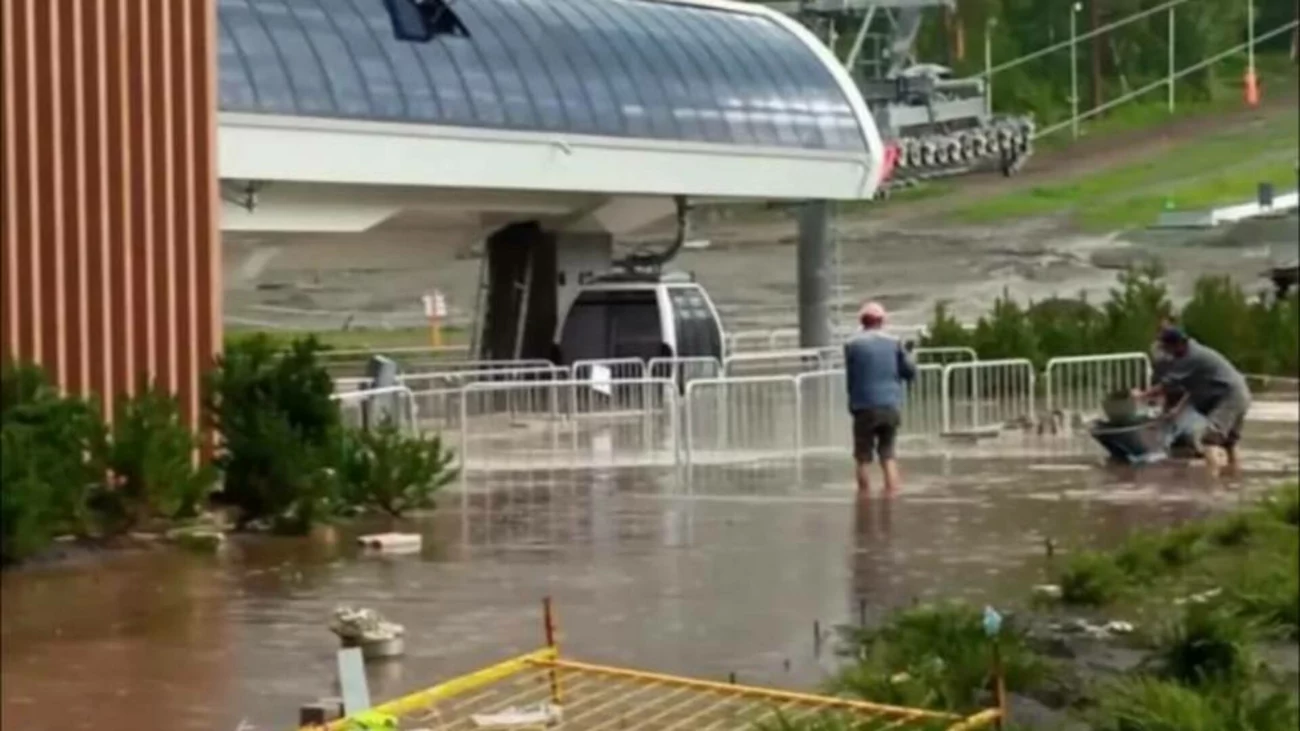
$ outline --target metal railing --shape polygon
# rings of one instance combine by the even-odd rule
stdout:
[[[474,382],[525,379],[543,379],[547,378],[565,380],[569,379],[570,369],[565,366],[554,365],[547,361],[497,361],[497,367],[489,368],[476,367],[462,370],[435,367],[413,372],[398,373],[396,377],[397,383],[418,390],[448,388],[467,385]],[[373,379],[365,376],[348,376],[333,378],[335,392],[342,393],[369,388]]]
[[[587,381],[574,380],[530,383],[475,383],[461,390],[460,444],[463,471],[571,467],[584,465],[653,464],[677,464],[680,460],[678,415],[680,410],[675,383],[665,379],[630,379],[613,382],[607,390]]]
[[[798,328],[784,327],[772,329],[746,330],[725,333],[726,353],[730,354],[776,350],[800,349]],[[926,330],[925,326],[886,326],[885,331],[901,339],[915,339],[923,335]],[[854,331],[856,325],[849,324],[833,328],[834,338],[839,339],[848,338]]]
[[[900,434],[912,436],[929,436],[941,434],[944,430],[944,394],[945,366],[934,364],[923,364],[918,366],[916,376],[908,387],[901,415]]]
[[[1149,387],[1153,370],[1148,355],[1142,352],[1119,353],[1061,357],[1049,359],[1044,370],[1045,396],[1045,409],[1049,414],[1059,411],[1067,416],[1073,414],[1084,416],[1098,413],[1103,399],[1113,392]]]
[[[795,377],[799,398],[801,452],[844,451],[852,444],[852,425],[849,416],[847,387],[844,370],[830,370],[802,374]],[[929,364],[919,366],[915,378],[907,387],[901,410],[899,433],[906,436],[934,436],[943,433],[943,365]]]
[[[725,453],[727,457],[756,459],[797,456],[801,452],[799,391],[795,377],[786,375],[694,380],[687,385],[685,394],[683,443],[687,462],[710,461]]]
[[[706,378],[720,378],[723,374],[722,362],[715,358],[704,356],[700,357],[677,357],[655,358],[648,362],[646,372],[648,377],[667,379],[677,382],[682,389],[691,381]]]
[[[942,386],[944,407],[943,420],[944,432],[975,431],[1004,426],[1025,419],[1036,420],[1035,401],[1036,374],[1032,362],[1027,359],[1004,359],[945,365]]]
[[[848,400],[846,379],[844,370],[824,370],[795,376],[799,407],[800,453],[839,449],[843,451],[851,442],[851,424],[848,417]]]
[[[331,394],[330,399],[339,405],[341,420],[345,426],[356,428],[373,428],[385,419],[390,419],[395,415],[394,423],[404,429],[415,429],[419,423],[419,410],[411,390],[403,386],[384,387]]]
[[[385,413],[417,430],[441,430],[469,470],[569,468],[596,465],[657,465],[783,459],[830,450],[849,450],[852,441],[844,371],[833,367],[755,376],[719,375],[725,370],[716,360],[705,358],[657,359],[642,370],[654,377],[597,379],[571,378],[563,367],[474,372],[485,380],[462,382],[455,373],[426,376],[424,382],[437,387],[415,391],[404,385],[334,394],[348,424],[367,428]],[[920,365],[902,404],[900,435],[922,437],[1042,426],[1036,410],[1040,375],[1027,358]],[[1148,385],[1152,376],[1145,352],[1058,357],[1049,361],[1041,376],[1047,409],[1090,414],[1110,392]],[[751,354],[745,359],[761,362],[763,354]]]
[[[822,370],[833,367],[840,356],[839,350],[832,348],[819,349],[812,348],[734,353],[726,357],[723,363],[723,372],[727,377],[750,376],[795,375],[799,373]]]
[[[918,347],[913,350],[913,355],[918,364],[932,364],[945,365],[956,362],[970,362],[979,360],[977,352],[973,348],[960,346],[936,346],[934,347]]]
[[[647,362],[639,358],[618,358],[614,359],[591,359],[575,361],[572,366],[574,381],[590,381],[597,384],[614,380],[642,379],[646,377]]]

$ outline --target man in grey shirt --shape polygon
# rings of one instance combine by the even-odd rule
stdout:
[[[887,494],[893,494],[899,486],[900,479],[895,454],[895,442],[900,421],[900,411],[904,395],[904,383],[913,380],[916,370],[913,361],[901,342],[883,331],[885,311],[882,305],[870,301],[860,310],[859,317],[862,329],[843,346],[849,409],[852,416],[857,485],[860,494],[869,495],[869,471],[874,458],[879,457]]]
[[[1135,395],[1142,400],[1163,397],[1167,391],[1175,388],[1184,392],[1186,405],[1204,417],[1205,423],[1196,438],[1197,446],[1204,454],[1210,471],[1217,473],[1225,464],[1235,465],[1237,461],[1236,447],[1240,439],[1245,416],[1251,404],[1251,395],[1244,377],[1221,353],[1190,338],[1178,327],[1166,327],[1160,332],[1159,341],[1161,348],[1168,357],[1151,389],[1140,391]]]

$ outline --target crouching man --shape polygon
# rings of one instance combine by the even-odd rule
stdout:
[[[1237,466],[1237,446],[1240,439],[1245,416],[1250,407],[1251,397],[1245,378],[1222,354],[1189,338],[1183,331],[1175,327],[1166,327],[1160,332],[1159,343],[1167,358],[1151,389],[1135,392],[1135,397],[1144,401],[1164,397],[1167,391],[1176,388],[1185,394],[1182,408],[1191,408],[1204,418],[1193,434],[1196,449],[1201,452],[1211,473],[1216,474],[1226,465]]]

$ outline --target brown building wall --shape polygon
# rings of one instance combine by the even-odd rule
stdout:
[[[220,344],[220,274],[215,141],[216,38],[214,0],[0,0],[0,62],[3,66],[1,122],[3,181],[0,190],[1,341],[5,355],[38,362],[70,390],[102,396],[108,408],[115,395],[133,391],[146,377],[179,396],[187,415],[197,415],[201,374]]]

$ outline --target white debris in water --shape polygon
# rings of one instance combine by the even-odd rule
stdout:
[[[530,708],[523,708],[511,707],[495,713],[475,714],[471,716],[471,720],[478,728],[506,728],[524,726],[549,725],[561,722],[563,717],[562,707],[545,702]]]
[[[1116,635],[1123,635],[1130,634],[1135,631],[1134,625],[1128,621],[1114,620],[1099,624],[1094,623],[1082,618],[1077,618],[1066,623],[1053,625],[1053,631],[1083,634],[1095,640],[1107,640]]]
[[[345,606],[336,607],[330,626],[331,631],[342,639],[370,643],[389,641],[404,635],[404,626],[388,621],[375,611],[367,608],[356,609]]]
[[[1033,587],[1033,594],[1052,599],[1060,599],[1063,594],[1061,587],[1055,584],[1041,584]]]

